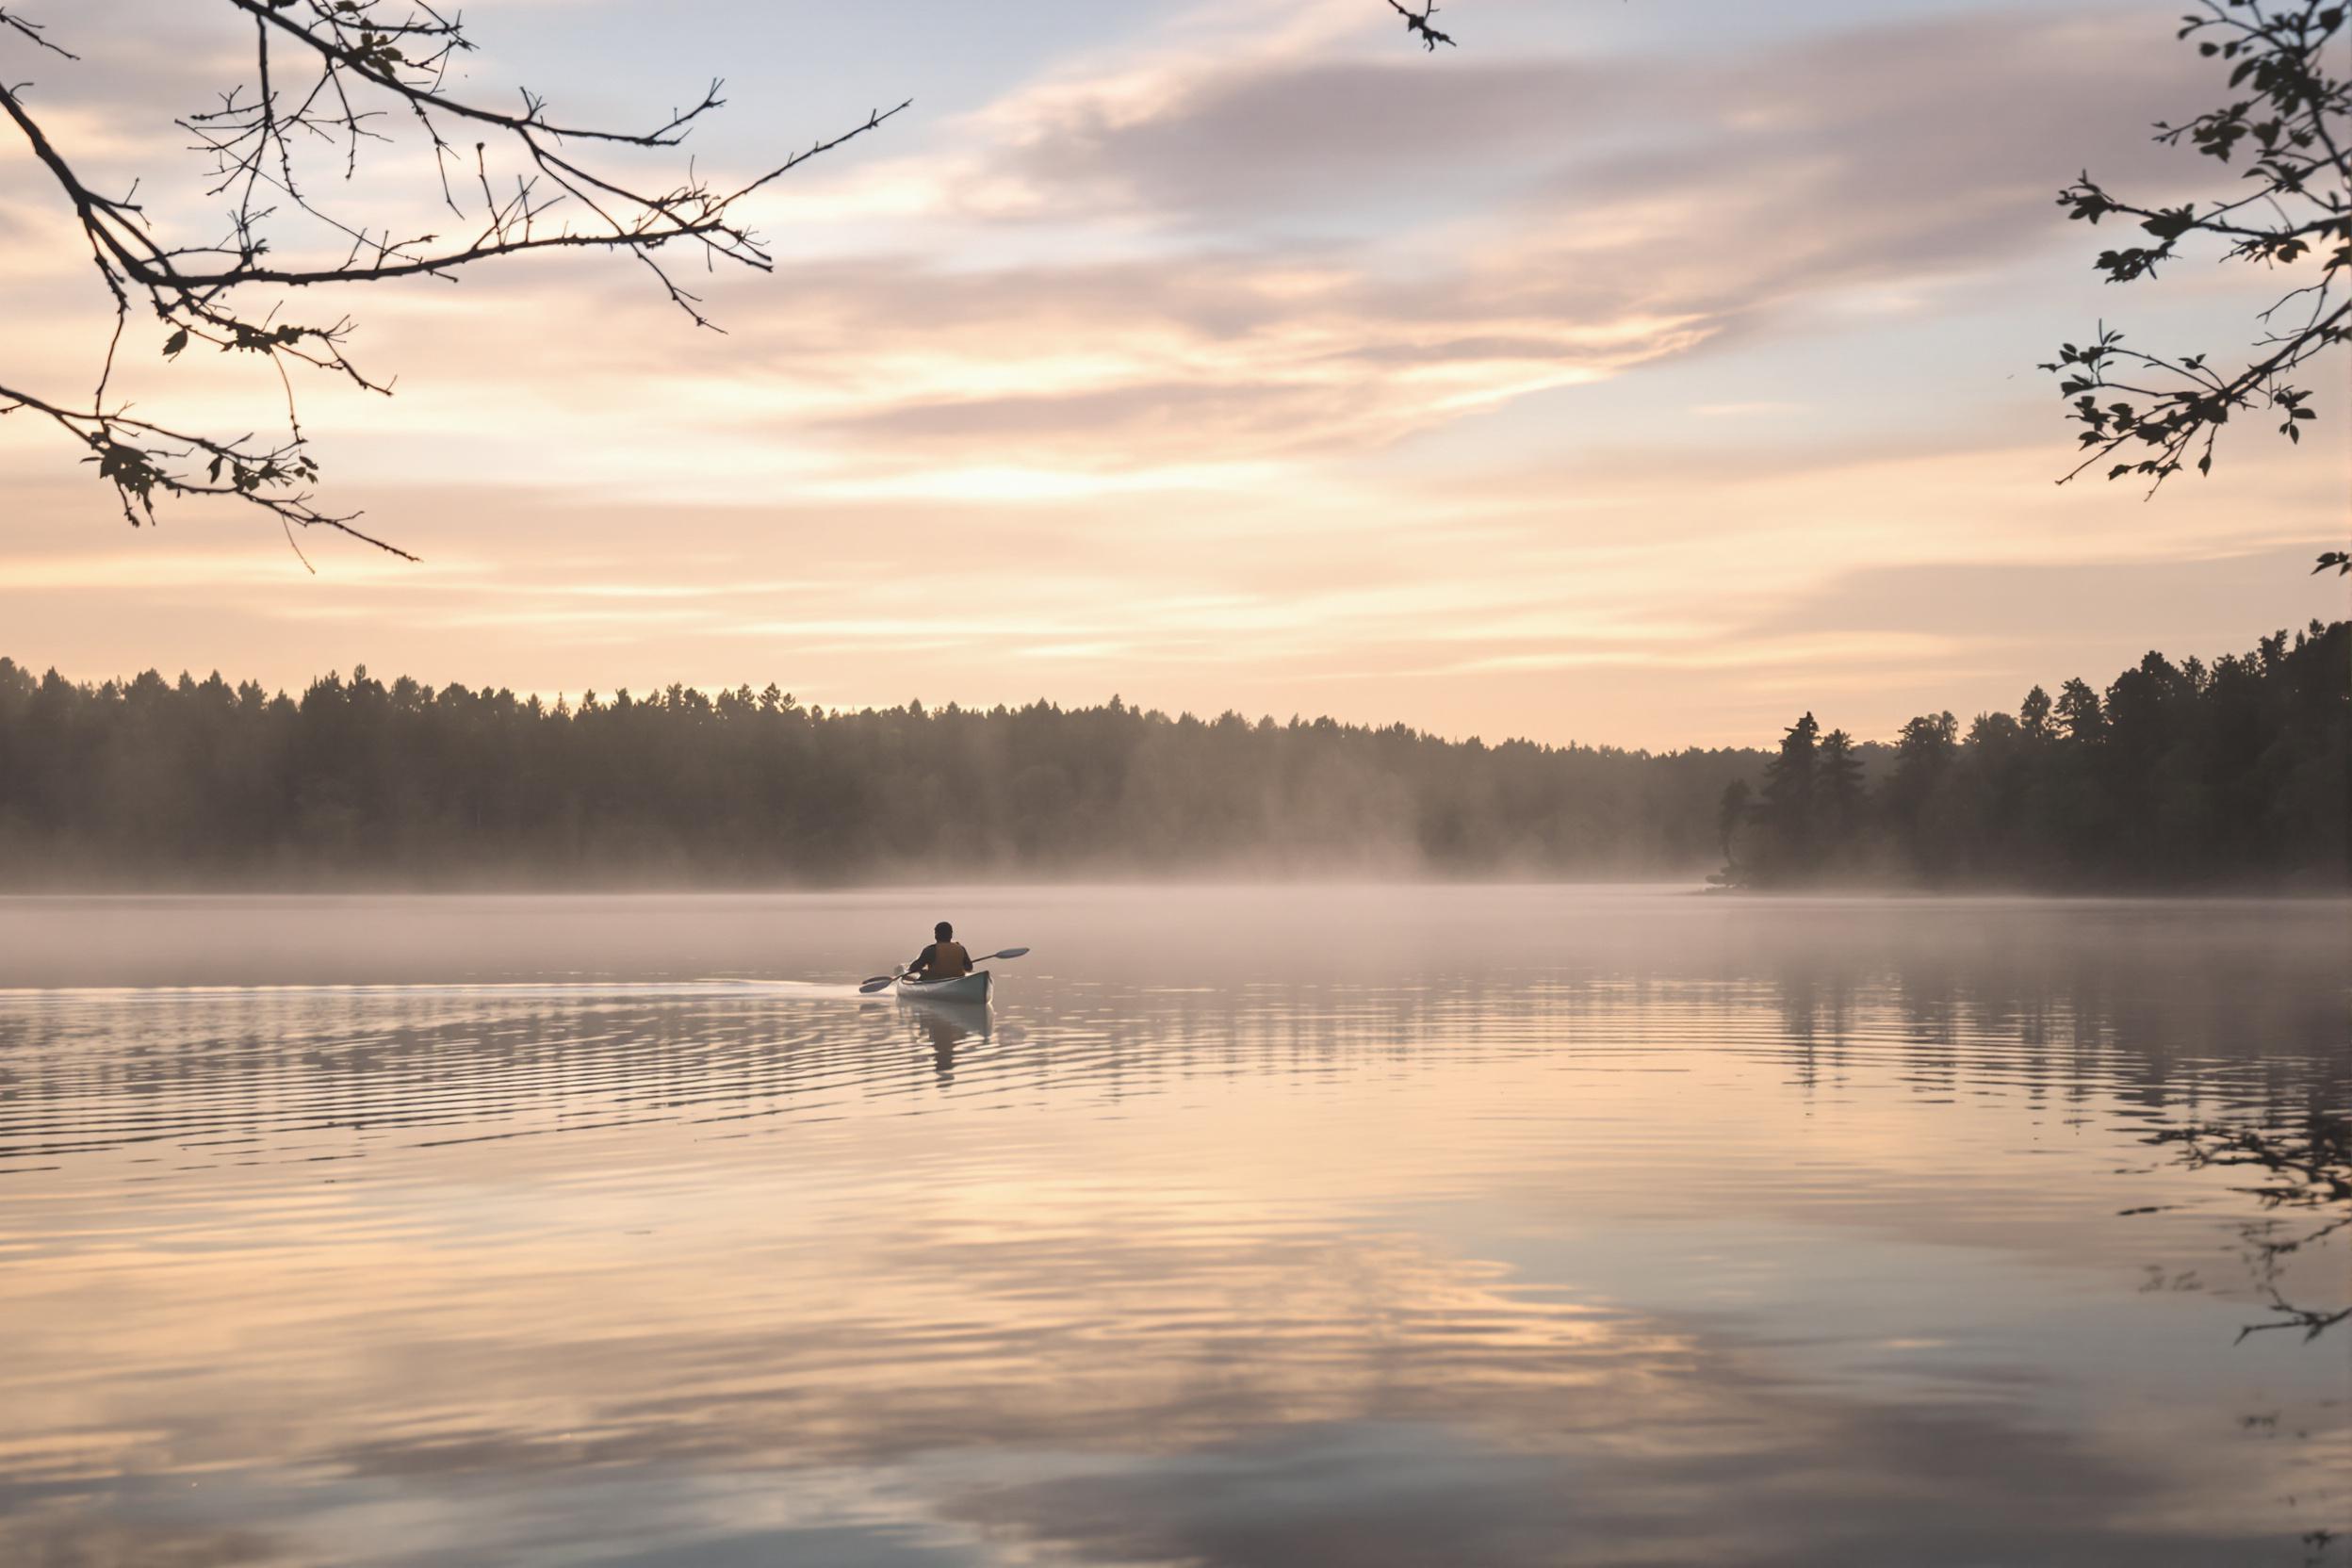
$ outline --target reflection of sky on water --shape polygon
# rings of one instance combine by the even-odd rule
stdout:
[[[2295,1537],[2346,1512],[2345,1366],[2331,1348],[2232,1336],[2259,1309],[2233,1244],[2246,1200],[2139,1141],[2166,1117],[2269,1113],[2346,1086],[2340,906],[2170,907],[1717,903],[1626,893],[1040,894],[990,910],[1049,961],[1007,971],[995,1015],[680,982],[700,972],[853,980],[894,908],[727,903],[730,928],[760,922],[766,969],[651,926],[637,965],[596,949],[593,989],[46,993],[0,998],[0,1556],[36,1561],[971,1564],[1021,1562],[2301,1562]],[[225,908],[250,953],[283,908]],[[2302,1282],[2341,1290],[2341,1263],[2321,1258]],[[526,934],[504,977],[534,981]]]

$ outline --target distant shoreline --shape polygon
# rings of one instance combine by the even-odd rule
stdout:
[[[553,705],[510,692],[329,674],[295,698],[216,676],[78,685],[0,658],[0,892],[835,890],[988,882],[1575,884],[1714,880],[1778,890],[2035,892],[2112,895],[2338,892],[2351,886],[2352,621],[2264,637],[2246,654],[2172,662],[2153,652],[2101,689],[2078,679],[2025,694],[2017,713],[1919,714],[1889,746],[1799,716],[1772,748],[1646,750],[1441,739],[1405,727],[1167,713],[1125,705],[824,710],[772,686],[710,694],[680,686]]]
[[[736,886],[710,884],[372,885],[246,886],[68,886],[0,889],[0,904],[81,903],[452,901],[737,901],[815,900],[910,895],[979,898],[1085,893],[1267,893],[1350,890],[1518,893],[1551,890],[1780,904],[1884,903],[2267,904],[2352,905],[2352,888],[2242,884],[2197,889],[2176,886],[2099,888],[1816,886],[1787,889],[1707,886],[1694,879],[1523,878],[1418,876],[1078,876],[1063,878],[918,879]]]

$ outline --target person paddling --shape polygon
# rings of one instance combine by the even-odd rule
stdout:
[[[977,968],[979,964],[1020,958],[1032,951],[1026,946],[1010,947],[974,958],[954,937],[952,925],[942,921],[935,928],[937,939],[917,956],[911,967],[866,979],[858,988],[859,995],[873,995],[895,986],[902,996],[916,995],[955,1000],[986,1001],[993,985],[990,972]]]
[[[931,980],[956,978],[973,972],[973,962],[965,947],[953,939],[953,928],[950,923],[942,921],[935,926],[935,941],[920,953],[906,972],[910,975]]]

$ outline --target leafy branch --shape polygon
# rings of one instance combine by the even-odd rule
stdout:
[[[2101,324],[2086,345],[2067,344],[2041,368],[2059,375],[2082,456],[2062,483],[2105,463],[2107,478],[2144,477],[2151,494],[2186,465],[2210,473],[2219,434],[2235,414],[2278,414],[2278,431],[2295,443],[2317,414],[2296,372],[2352,334],[2352,83],[2331,70],[2347,8],[2323,0],[2200,0],[2201,9],[2185,17],[2178,37],[2197,40],[2200,55],[2229,66],[2228,90],[2245,95],[2181,123],[2158,122],[2154,140],[2242,169],[2243,192],[2213,205],[2148,204],[2113,193],[2084,172],[2056,196],[2070,219],[2095,225],[2111,217],[2134,220],[2150,240],[2101,251],[2093,266],[2113,284],[2153,278],[2194,239],[2218,244],[2220,259],[2316,275],[2288,290],[2257,318],[2262,326],[2244,365],[2225,370],[2208,353],[2159,354],[2124,346],[2124,334]],[[2329,550],[2315,570],[2352,571],[2352,554]]]

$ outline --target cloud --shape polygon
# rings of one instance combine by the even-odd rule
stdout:
[[[1821,180],[1827,205],[1912,216],[1966,213],[1992,193],[2045,195],[2086,160],[2132,173],[2181,162],[2148,144],[2147,122],[2210,90],[2210,71],[2132,8],[2050,14],[2000,8],[1805,33],[1771,50],[1685,48],[1645,56],[1449,57],[1435,70],[1418,59],[1335,60],[1313,54],[1245,61],[1203,60],[1136,82],[1132,74],[1012,94],[978,122],[1002,143],[987,161],[1028,184],[1049,210],[1116,204],[1171,226],[1266,220],[1297,229],[1354,208],[1441,210],[1530,175],[1538,207],[1735,191],[1758,184]],[[1782,209],[1778,218],[1798,232],[1821,211]]]
[[[1995,563],[1971,561],[1864,567],[1839,572],[1748,629],[1751,635],[1777,636],[1803,629],[1957,637],[1978,642],[2066,639],[2107,643],[2142,636],[2149,626],[2200,624],[2235,642],[2170,650],[2177,656],[2194,651],[2209,659],[2274,629],[2341,610],[2341,598],[2329,583],[2308,581],[2311,562],[2327,541],[2315,539],[2303,547],[2214,558]],[[2104,681],[2114,670],[2066,671]]]
[[[1367,204],[1394,209],[1447,195],[1429,182],[1456,177],[1479,186],[1496,159],[1550,155],[1568,138],[1592,134],[1640,105],[1639,77],[1600,60],[1500,61],[1336,61],[1306,57],[1242,69],[1205,64],[1140,104],[1128,83],[1058,90],[1014,99],[989,118],[1010,144],[1003,158],[1006,172],[1025,183],[1040,204],[1112,204],[1172,223],[1204,224],[1236,216],[1299,220]]]
[[[2000,12],[1860,28],[1764,55],[1424,62],[1338,59],[1262,50],[1240,61],[1193,56],[1015,92],[980,117],[937,185],[939,251],[802,265],[784,302],[750,305],[780,377],[828,390],[819,428],[887,458],[962,464],[983,451],[1036,466],[1153,466],[1363,450],[1544,391],[1605,380],[1760,327],[1807,303],[1984,268],[2065,235],[2047,199],[2082,159],[2135,172],[2151,166],[2143,122],[2194,89],[2186,57],[2137,13],[2051,18]],[[1029,254],[992,266],[955,237],[1011,228],[1073,236],[1133,230],[1124,256]],[[1021,193],[979,211],[951,194],[957,188]],[[905,166],[876,177],[903,195]],[[857,175],[815,199],[844,200]]]
[[[1691,322],[1650,316],[1609,318],[1482,307],[1473,287],[1458,299],[1358,271],[1332,268],[1302,283],[1292,262],[1201,259],[1190,265],[1025,269],[919,278],[911,266],[803,278],[786,319],[765,314],[760,335],[785,347],[777,357],[830,389],[816,429],[851,439],[895,466],[911,451],[962,462],[977,452],[1084,469],[1305,456],[1375,446],[1536,390],[1596,381],[1693,343],[1703,333]]]

